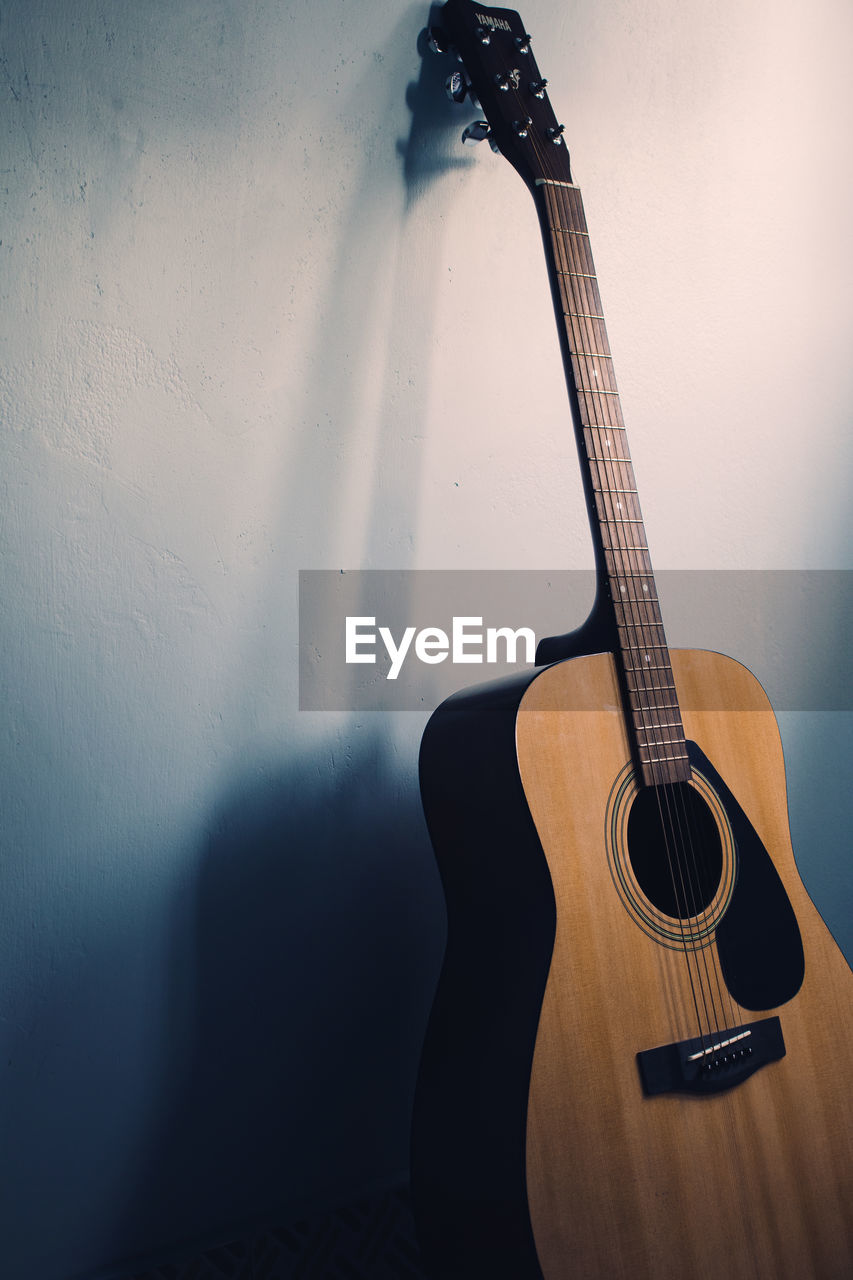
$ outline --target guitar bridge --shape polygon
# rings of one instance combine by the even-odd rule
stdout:
[[[786,1051],[779,1018],[775,1016],[766,1019],[637,1053],[637,1063],[644,1094],[649,1097],[672,1092],[683,1092],[704,1095],[722,1092],[741,1083],[760,1068],[784,1057]]]

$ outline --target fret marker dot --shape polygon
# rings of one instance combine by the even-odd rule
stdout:
[[[626,594],[627,590],[626,586],[622,584],[621,589],[622,594]]]
[[[617,503],[616,506],[617,509],[621,511],[622,509],[622,505],[621,503]]]
[[[647,663],[650,662],[650,657],[648,654],[644,654],[644,659]]]
[[[644,593],[648,594],[648,586],[644,583],[642,588]]]

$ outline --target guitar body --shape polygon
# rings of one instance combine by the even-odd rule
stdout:
[[[676,941],[679,930],[639,884],[628,846],[628,815],[638,792],[612,654],[582,655],[508,684],[451,698],[434,716],[422,749],[422,793],[448,902],[448,948],[419,1078],[413,1139],[413,1198],[426,1253],[436,1276],[569,1279],[759,1277],[836,1280],[853,1275],[852,974],[800,882],[790,846],[782,753],[775,718],[758,683],[741,665],[716,653],[673,651],[672,664],[695,776],[720,835],[720,879],[704,908],[706,935],[695,949],[693,978]],[[715,987],[713,1001],[725,997],[726,1026],[778,1015],[786,1051],[742,1081],[709,1094],[644,1093],[636,1054],[695,1036],[694,970],[717,971],[721,969],[747,1006]]]

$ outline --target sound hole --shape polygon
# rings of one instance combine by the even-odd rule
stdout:
[[[702,796],[689,783],[683,782],[657,787],[642,788],[635,797],[627,821],[627,839],[630,862],[641,889],[658,910],[672,917],[684,919],[698,915],[711,904],[720,882],[722,873],[722,846],[714,817]]]

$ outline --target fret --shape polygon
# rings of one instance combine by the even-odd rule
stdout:
[[[677,701],[670,703],[656,703],[640,708],[636,708],[631,703],[631,709],[635,722],[637,717],[648,713],[653,710],[658,710],[678,709]]]
[[[637,566],[630,566],[630,564],[622,564],[616,567],[611,574],[611,579],[616,579],[616,577],[647,577],[652,568],[651,563],[647,564],[637,564]],[[616,550],[641,550],[648,555],[648,547],[636,547],[632,548],[620,547],[605,547],[605,552],[616,552]]]
[[[654,733],[661,734],[660,741],[678,741],[678,735],[665,736],[662,731],[669,728],[679,730],[679,733],[683,735],[683,726],[680,717],[676,719],[663,722],[656,719],[653,723],[644,723],[638,726],[638,731],[645,734]]]
[[[608,561],[608,566],[611,578],[618,576],[623,567],[617,564],[613,567]],[[612,559],[616,552],[623,550],[618,547],[604,547],[605,557]],[[646,554],[648,556],[647,548],[641,548]]]
[[[650,616],[631,618],[627,621],[619,619],[617,613],[617,628],[619,632],[623,648],[627,646],[626,637],[631,634],[636,635],[643,632],[662,631],[662,620],[659,611],[651,609]],[[637,649],[650,647],[642,646],[638,644]]]
[[[653,668],[648,667],[643,664],[637,667],[625,663],[623,654],[623,666],[626,677],[635,677],[647,674],[651,675],[653,670],[662,671],[672,674],[670,665],[666,664]],[[648,688],[656,690],[675,689],[674,681],[670,679],[664,679],[654,675],[653,682]],[[631,692],[641,691],[633,687]]]
[[[602,352],[581,350],[579,349],[574,354],[579,357],[587,357],[612,361],[612,354]]]
[[[612,390],[607,390],[597,387],[585,387],[576,385],[577,394],[594,395],[618,396],[618,391]]]
[[[635,674],[642,672],[667,671],[672,671],[669,662],[662,664],[641,664],[638,666],[625,664],[626,672],[631,672]]]
[[[678,746],[683,739],[679,739],[679,737],[663,737],[651,740],[648,739],[648,734],[650,730],[641,729],[637,732],[647,738],[645,741],[641,741],[639,745],[646,750],[654,749],[660,747]],[[661,758],[670,758],[668,757],[658,757]],[[679,755],[684,753],[678,753]]]
[[[667,656],[667,661],[661,669],[669,669],[668,654],[668,646],[664,643],[659,645],[655,643],[646,645],[639,643],[634,644],[623,640],[622,649],[632,651],[636,654],[656,650],[663,652]],[[651,621],[643,625],[651,632],[656,631],[662,634],[662,625],[659,618]],[[640,666],[631,668],[637,670],[650,669],[650,664],[640,664]],[[636,632],[638,628],[627,628],[621,627],[620,631],[632,630]]]
[[[644,703],[640,714],[649,714],[649,703],[655,697],[661,694],[671,694],[675,697],[675,685],[667,678],[670,670],[650,674],[648,680],[639,681],[637,677],[641,674],[635,668],[626,667],[624,673],[630,692]]]
[[[614,537],[612,529],[601,530],[607,534],[609,540],[602,544],[606,552],[618,553],[627,552],[643,552],[648,558],[648,548],[646,543],[623,543],[618,530]],[[639,559],[631,567],[648,572],[652,568],[651,563]],[[613,577],[618,577],[625,569],[624,564],[614,564],[613,569]]]
[[[571,270],[558,270],[557,274],[561,276],[596,280],[597,278],[594,273],[582,272]]]
[[[634,730],[636,734],[643,726],[642,718],[647,711],[646,707],[639,709],[634,707],[630,709],[633,714]],[[666,710],[666,706],[661,709]]]
[[[573,352],[579,352],[591,346],[604,350],[609,348],[604,320],[585,313],[582,317],[583,306],[573,306],[571,300],[564,297],[562,301],[565,308],[562,313],[566,320],[566,328],[570,347]],[[588,312],[595,308],[587,308]]]
[[[676,751],[676,755],[656,755],[651,759],[647,759],[640,755],[640,764],[664,764],[669,760],[690,760],[686,751]]]
[[[657,605],[660,603],[656,595],[636,596],[629,596],[623,593],[613,600],[614,606],[618,607],[622,607],[627,603],[646,606],[652,604]]]
[[[631,694],[637,695],[640,694],[665,694],[670,691],[675,692],[675,685],[661,685],[652,686],[651,689],[631,689]],[[634,708],[634,718],[647,716],[652,703],[644,703],[642,708]],[[675,698],[671,705],[675,705]]]
[[[630,616],[627,621],[617,619],[617,628],[620,634],[620,638],[626,639],[632,635],[635,639],[639,636],[641,641],[643,632],[651,633],[657,631],[660,635],[661,640],[665,642],[662,619],[658,609],[645,600],[638,603],[637,607],[651,609],[651,617],[637,619]],[[649,648],[638,643],[637,647]]]
[[[625,618],[620,618],[617,610],[617,628],[624,648],[626,645],[628,636],[658,630],[662,632],[662,620],[660,612],[654,606],[650,606],[647,601],[637,602],[636,608],[646,611],[644,615]],[[637,648],[646,647],[638,644]]]
[[[650,609],[653,616],[645,625],[657,627],[661,630],[661,636],[663,640],[662,621],[656,606],[658,602],[648,596],[644,596],[637,599],[634,603],[646,609]],[[620,630],[628,631],[636,628],[636,624],[633,619],[633,611],[628,612],[628,621],[618,622]],[[614,601],[614,605],[625,608],[623,599],[617,597]]]
[[[625,653],[625,645],[622,645],[622,657],[626,672],[632,672],[636,674],[658,671],[668,671],[671,675],[671,668],[668,658],[668,650],[666,645],[662,646],[665,661],[655,663],[642,661],[636,662],[636,655],[646,650],[658,647],[637,645],[631,646],[633,657],[631,652]],[[661,630],[661,625],[659,621],[648,624],[650,629]]]
[[[625,431],[621,411],[621,403],[618,399],[604,400],[597,404],[590,404],[587,399],[579,398],[578,402],[581,418],[581,424],[584,431],[590,429],[589,417],[592,412],[596,411],[609,413],[613,415],[614,421],[610,423],[597,423],[593,424],[594,429],[605,431]],[[604,442],[605,447],[612,448],[612,441],[605,435]],[[601,444],[603,441],[592,439],[592,445]],[[623,444],[628,455],[627,441],[623,440]],[[627,455],[625,461],[631,460]],[[590,442],[586,442],[588,448]]]

